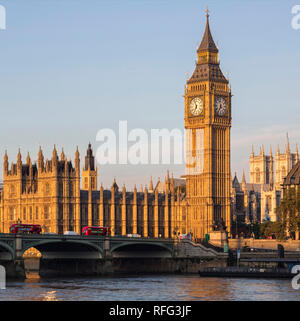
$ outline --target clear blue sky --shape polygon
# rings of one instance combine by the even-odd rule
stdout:
[[[291,26],[291,10],[296,0],[249,1],[149,0],[87,0],[2,0],[0,4],[5,6],[7,13],[7,29],[0,32],[0,101],[1,107],[0,140],[0,156],[2,160],[6,148],[10,160],[15,161],[19,146],[25,160],[27,152],[36,160],[39,144],[43,149],[45,158],[51,158],[53,144],[57,145],[59,154],[63,146],[68,158],[73,158],[77,144],[81,154],[82,161],[89,141],[97,149],[96,132],[103,128],[116,128],[119,120],[128,120],[129,130],[135,128],[179,128],[183,130],[184,105],[183,92],[187,72],[193,73],[197,47],[201,40],[205,25],[205,11],[207,3],[211,12],[211,27],[214,38],[220,49],[221,67],[225,75],[229,71],[233,95],[232,160],[232,172],[238,172],[240,177],[244,167],[247,175],[249,170],[248,160],[253,143],[257,152],[261,143],[268,150],[271,143],[274,153],[278,142],[283,150],[287,131],[293,148],[300,142],[299,114],[300,100],[299,80],[300,68],[300,30],[293,30]],[[110,186],[114,176],[120,185],[148,184],[150,174],[155,178],[164,176],[168,166],[150,166],[103,166],[99,168],[99,181],[103,181],[105,186]],[[184,166],[169,166],[176,176],[184,175]]]

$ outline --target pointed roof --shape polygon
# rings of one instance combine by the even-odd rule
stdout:
[[[41,146],[39,146],[39,150],[38,155],[39,158],[43,157],[43,154]]]
[[[27,165],[29,165],[31,161],[29,152],[28,151],[26,161]]]
[[[287,134],[287,142],[286,149],[286,153],[290,153],[290,145],[288,133]]]
[[[64,149],[62,148],[61,156],[61,160],[65,160],[65,158]]]
[[[200,45],[198,48],[197,52],[208,51],[218,53],[219,51],[213,39],[210,29],[209,20],[209,15],[207,11],[207,16],[206,14],[207,19],[205,31]]]
[[[204,81],[211,81],[220,82],[228,84],[228,80],[224,76],[220,67],[219,62],[203,62],[198,59],[195,69],[191,77],[187,81],[187,85],[195,82]],[[207,12],[207,19],[205,31],[200,45],[197,50],[198,56],[200,53],[210,51],[208,52],[217,54],[219,51],[215,43],[211,34],[209,23],[209,16]]]
[[[84,169],[87,171],[89,170],[94,171],[95,169],[95,157],[93,155],[93,151],[91,145],[91,143],[89,143],[85,158],[85,165]]]
[[[118,192],[119,187],[118,186],[116,182],[116,180],[114,177],[113,183],[111,187],[111,189],[115,191],[116,192]]]
[[[79,159],[80,153],[79,155],[78,145],[76,148],[75,154],[75,158],[78,159]]]
[[[237,176],[235,172],[235,176],[232,182],[232,188],[234,188],[238,190],[240,189],[240,184],[237,177]]]
[[[300,162],[298,162],[292,169],[288,174],[284,180],[283,185],[300,185]]]
[[[17,158],[17,162],[20,163],[22,162],[22,158],[20,150],[20,147],[18,150]]]
[[[149,190],[150,192],[153,191],[153,186],[152,175],[151,177],[149,186]]]
[[[242,184],[246,184],[246,182],[245,173],[243,169],[242,180]]]

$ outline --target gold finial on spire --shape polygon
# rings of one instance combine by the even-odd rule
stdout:
[[[210,12],[207,4],[206,11],[206,17],[209,18],[209,12]]]

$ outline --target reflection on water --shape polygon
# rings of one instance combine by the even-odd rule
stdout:
[[[35,275],[30,275],[30,277],[23,282],[7,282],[7,290],[0,290],[0,301],[7,300],[51,301],[62,300],[84,301],[101,300],[107,301],[128,300],[156,301],[177,300],[187,301],[198,300],[277,300],[300,301],[300,291],[293,290],[291,284],[291,280],[273,280],[251,279],[221,278],[201,278],[197,275],[189,276],[141,276],[115,277],[63,279],[42,279]]]

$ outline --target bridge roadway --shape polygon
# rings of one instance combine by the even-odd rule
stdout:
[[[186,272],[191,270],[198,271],[201,262],[206,261],[221,260],[223,264],[227,257],[203,246],[194,244],[189,241],[179,242],[173,239],[151,238],[117,237],[110,237],[92,236],[43,234],[39,235],[7,234],[0,234],[0,265],[4,265],[9,276],[13,278],[25,278],[25,272],[23,254],[30,248],[35,248],[41,252],[41,258],[39,262],[39,272],[41,276],[89,275],[101,275],[113,273],[145,273]]]

